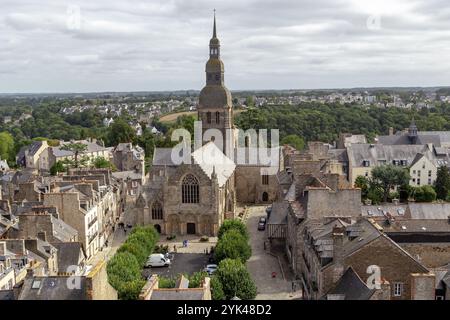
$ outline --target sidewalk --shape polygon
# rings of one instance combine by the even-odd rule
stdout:
[[[201,242],[200,239],[202,237],[195,235],[186,235],[182,236],[178,235],[174,240],[168,240],[162,235],[159,242],[156,244],[161,245],[169,245],[169,252],[174,252],[174,246],[176,246],[176,253],[205,253],[205,249],[210,253],[211,247],[215,246],[217,242],[217,237],[209,237],[209,242]],[[188,240],[188,247],[183,247],[183,240]]]

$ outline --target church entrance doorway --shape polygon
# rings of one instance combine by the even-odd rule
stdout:
[[[195,223],[187,223],[187,234],[196,234],[196,227]]]
[[[157,224],[153,226],[155,227],[155,228],[158,233],[161,234],[161,226],[158,224]]]
[[[267,192],[263,192],[262,196],[262,200],[263,202],[267,202],[268,200],[268,193]]]

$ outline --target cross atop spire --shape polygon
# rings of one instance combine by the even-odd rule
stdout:
[[[217,38],[216,29],[216,9],[212,10],[214,11],[214,17],[213,32],[213,38]]]

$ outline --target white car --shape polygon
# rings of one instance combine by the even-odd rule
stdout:
[[[162,254],[151,254],[145,265],[145,267],[159,267],[170,266],[171,262],[169,258]]]
[[[211,275],[215,273],[217,269],[218,266],[215,264],[208,264],[204,269],[204,271],[208,273],[208,275]]]

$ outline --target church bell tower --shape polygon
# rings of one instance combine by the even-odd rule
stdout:
[[[216,18],[214,12],[213,34],[209,44],[209,59],[206,64],[206,86],[201,90],[199,98],[198,117],[202,122],[203,143],[210,141],[214,141],[217,145],[225,154],[230,155],[233,150],[234,145],[232,99],[230,91],[224,86],[224,65],[220,57],[220,42],[217,37]],[[217,129],[206,134],[204,133],[209,129]],[[217,137],[221,132],[221,139]]]

